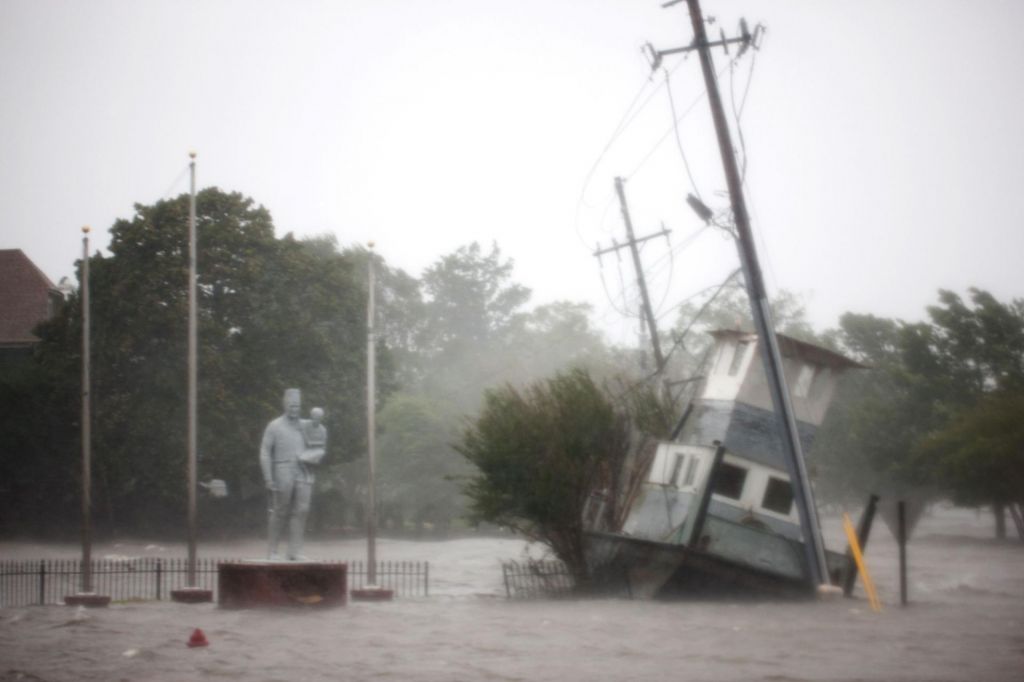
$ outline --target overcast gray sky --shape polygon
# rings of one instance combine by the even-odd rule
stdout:
[[[83,223],[93,226],[95,246],[102,248],[114,219],[131,217],[133,202],[148,203],[186,191],[187,151],[198,150],[198,184],[243,192],[271,210],[279,234],[335,234],[343,245],[373,239],[386,260],[417,275],[437,257],[471,241],[496,242],[516,263],[516,279],[534,290],[536,303],[566,298],[594,303],[597,321],[619,341],[631,340],[634,327],[619,311],[636,313],[629,261],[591,256],[596,244],[624,239],[612,178],[623,175],[639,235],[670,227],[672,239],[648,241],[643,253],[655,304],[667,325],[678,302],[721,279],[737,265],[734,248],[720,233],[705,231],[683,202],[690,186],[674,134],[664,72],[651,73],[639,48],[648,40],[660,49],[682,45],[692,38],[684,4],[663,11],[658,0],[391,0],[208,2],[4,0],[0,4],[0,204],[1,248],[22,248],[54,281],[73,272]],[[714,54],[727,106],[734,90],[737,108],[751,78],[741,122],[748,158],[747,190],[769,286],[804,293],[817,326],[832,326],[844,310],[919,319],[939,288],[985,287],[1002,298],[1024,295],[1020,264],[1024,250],[1024,40],[1024,3],[1013,0],[962,1],[704,0],[704,11],[732,34],[741,15],[768,28],[760,51],[729,66],[721,50]],[[717,209],[728,203],[697,61],[667,59],[679,122],[679,136],[701,195]],[[603,155],[624,113],[637,112]]]

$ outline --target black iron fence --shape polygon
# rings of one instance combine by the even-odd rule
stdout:
[[[537,561],[532,560],[524,562],[508,561],[502,563],[503,576],[507,599],[547,598],[568,596],[574,589],[574,579],[564,563],[552,560],[546,561]]]
[[[92,562],[93,592],[111,597],[114,602],[168,599],[171,591],[187,586],[188,560],[181,558],[147,558],[96,560]],[[0,607],[14,607],[30,605],[62,604],[65,596],[81,591],[81,560],[44,560],[0,560]],[[378,561],[376,571],[377,583],[401,597],[429,596],[429,563],[408,561]],[[241,561],[237,559],[201,558],[196,561],[196,587],[212,590],[217,601],[217,564]],[[347,576],[350,590],[360,588],[366,585],[366,564],[362,561],[347,561]]]

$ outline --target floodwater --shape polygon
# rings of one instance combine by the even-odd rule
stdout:
[[[921,521],[909,546],[909,607],[898,606],[897,548],[884,523],[877,523],[866,557],[881,596],[884,611],[873,614],[858,587],[857,598],[805,603],[717,601],[661,603],[617,599],[506,601],[499,560],[523,558],[525,544],[511,539],[478,538],[433,542],[381,540],[377,552],[381,560],[430,560],[431,597],[319,610],[220,610],[214,605],[182,605],[171,602],[133,602],[94,611],[55,606],[0,609],[0,681],[19,680],[313,680],[762,680],[780,682],[808,680],[1024,680],[1024,542],[992,540],[992,516],[961,509],[935,509]],[[0,542],[0,556],[7,558],[76,557],[76,548]],[[180,556],[184,548],[125,543],[97,546],[94,556]],[[361,541],[311,542],[306,550],[314,558],[360,559],[364,553]],[[262,543],[252,541],[201,546],[199,555],[259,557]],[[194,627],[202,627],[211,644],[191,650],[185,644]],[[827,545],[841,548],[838,522],[826,518]]]

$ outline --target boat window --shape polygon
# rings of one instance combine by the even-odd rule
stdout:
[[[779,478],[769,477],[764,497],[761,506],[765,509],[784,515],[788,515],[791,511],[794,497],[792,487],[789,482]]]
[[[737,375],[746,353],[747,349],[751,342],[747,340],[740,340],[737,343],[728,371],[728,375],[733,376]]]
[[[683,483],[681,487],[685,487],[692,486],[695,477],[697,461],[697,457],[695,456],[690,458],[686,471]]]
[[[672,471],[667,483],[671,485],[676,485],[681,470],[685,459],[685,454],[679,453],[676,456]]]
[[[715,482],[714,493],[726,497],[734,499],[740,499],[747,474],[748,469],[724,462],[720,464]]]

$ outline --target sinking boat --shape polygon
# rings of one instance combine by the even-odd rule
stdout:
[[[601,528],[596,520],[605,518],[600,509],[591,508],[592,529],[587,533],[587,557],[595,582],[640,597],[704,594],[731,591],[777,594],[807,594],[813,583],[808,571],[803,533],[762,360],[755,334],[732,330],[717,330],[706,374],[673,440],[661,442],[639,454],[632,464],[636,472],[634,490],[619,491],[625,500],[619,528]],[[782,335],[776,335],[803,451],[808,450],[826,413],[841,374],[863,366],[834,351]],[[837,585],[847,563],[846,556],[825,550],[828,580]]]

